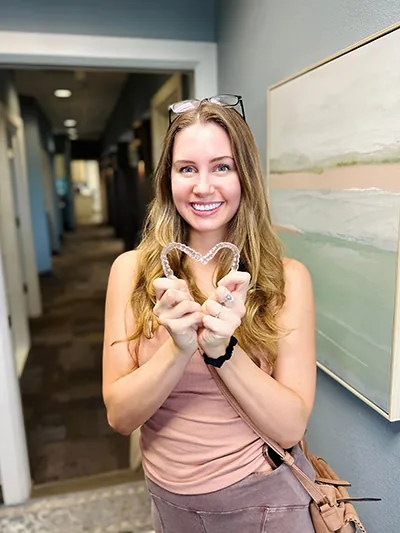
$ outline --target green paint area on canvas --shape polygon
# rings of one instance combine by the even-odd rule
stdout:
[[[312,275],[316,306],[317,336],[317,350],[319,362],[336,374],[340,375],[343,380],[385,411],[388,411],[390,384],[390,370],[394,314],[394,301],[397,257],[397,253],[334,237],[311,233],[298,233],[287,231],[279,231],[279,235],[285,246],[285,255],[297,259],[306,265]]]

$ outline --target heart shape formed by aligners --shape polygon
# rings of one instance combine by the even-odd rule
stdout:
[[[174,275],[174,273],[170,266],[167,255],[171,250],[177,249],[185,253],[190,257],[203,264],[206,264],[211,261],[214,257],[221,249],[226,248],[230,249],[233,253],[233,259],[231,269],[231,271],[237,271],[239,267],[240,257],[240,251],[234,244],[227,242],[221,242],[216,245],[203,256],[185,244],[175,242],[171,242],[162,249],[161,256],[161,261],[165,277],[169,277]]]

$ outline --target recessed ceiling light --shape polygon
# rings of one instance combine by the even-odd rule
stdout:
[[[68,128],[73,128],[77,125],[77,121],[74,119],[68,119],[64,121],[64,126]]]
[[[72,94],[72,92],[68,89],[57,89],[56,91],[55,89],[54,95],[59,98],[69,98]]]
[[[76,128],[68,128],[67,130],[69,138],[72,140],[76,140],[78,137],[78,132]]]

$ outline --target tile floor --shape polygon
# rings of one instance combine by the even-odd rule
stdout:
[[[25,504],[13,507],[0,507],[0,532],[5,533],[154,533],[152,528],[149,497],[144,481],[139,481],[116,486],[99,488],[93,490],[31,500]]]

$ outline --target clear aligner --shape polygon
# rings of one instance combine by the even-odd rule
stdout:
[[[203,264],[206,264],[211,261],[214,257],[221,249],[226,248],[230,249],[233,253],[233,257],[231,271],[237,271],[239,267],[240,257],[240,251],[233,243],[225,242],[221,242],[216,245],[203,256],[185,244],[175,242],[171,242],[163,248],[160,256],[163,270],[166,277],[174,276],[174,273],[170,266],[168,258],[168,253],[175,249],[177,249],[187,254],[191,258]]]

